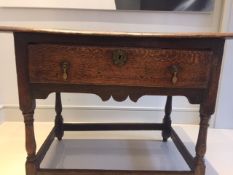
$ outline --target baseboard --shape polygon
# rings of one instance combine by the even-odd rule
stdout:
[[[3,110],[3,106],[0,105],[0,124],[4,122],[4,117]]]
[[[93,106],[64,106],[62,114],[64,118],[65,122],[149,122],[147,123],[156,122],[161,122],[164,115],[164,108],[136,107],[115,107],[109,106],[105,107]],[[185,108],[178,109],[174,108],[172,112],[172,119],[173,123],[180,124],[199,124],[199,114],[198,109],[193,108],[189,109]],[[43,121],[47,122],[54,121],[55,112],[53,106],[38,106],[35,112],[35,121]],[[2,107],[2,112],[4,112],[5,117],[5,121],[23,121],[23,118],[18,106],[8,106],[10,105]]]

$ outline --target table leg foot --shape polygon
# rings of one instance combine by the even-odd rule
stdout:
[[[163,142],[167,142],[168,138],[171,137],[171,117],[170,117],[172,110],[172,96],[168,96],[167,99],[165,107],[165,115],[163,121],[163,128],[162,132]]]
[[[206,168],[205,163],[203,159],[202,160],[200,159],[201,160],[196,160],[195,165],[196,163],[195,174],[196,175],[205,175],[205,170]]]
[[[63,134],[64,136],[63,123],[63,118],[61,114],[62,112],[62,108],[61,95],[60,93],[56,93],[55,112],[56,110],[55,125],[55,134],[57,138],[59,141],[62,140]]]
[[[26,169],[26,174],[29,175],[36,175],[37,166],[36,165],[36,144],[34,130],[34,116],[33,118],[34,113],[34,109],[32,109],[32,110],[28,112],[29,111],[25,112],[23,111],[25,127],[26,141],[26,148],[27,154]]]
[[[206,144],[207,138],[207,134],[209,123],[208,125],[209,121],[211,115],[204,112],[204,110],[201,110],[200,115],[200,124],[198,137],[196,147],[195,167],[195,175],[204,175],[205,173],[205,164],[204,157],[206,152],[206,148],[207,142]]]
[[[28,161],[27,159],[26,164],[26,175],[36,175],[37,169],[36,164],[32,161]]]

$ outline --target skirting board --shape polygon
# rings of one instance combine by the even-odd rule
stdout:
[[[0,105],[0,124],[4,122],[4,117],[3,110],[3,106]]]
[[[62,114],[65,122],[141,122],[150,123],[155,122],[157,123],[162,121],[164,114],[164,109],[160,108],[136,107],[102,107],[96,106],[98,107],[90,106],[64,106]],[[173,123],[180,124],[199,124],[199,114],[198,109],[189,109],[183,108],[185,109],[173,109],[172,116],[171,114]],[[35,112],[35,121],[45,122],[49,122],[54,121],[55,115],[54,107],[50,106],[38,106]],[[1,111],[4,112],[5,117],[5,121],[23,121],[23,117],[21,112],[18,106],[4,106]]]

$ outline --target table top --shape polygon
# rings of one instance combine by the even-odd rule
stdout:
[[[37,33],[41,33],[60,34],[79,35],[83,35],[104,36],[117,36],[138,37],[145,37],[166,38],[216,38],[233,39],[233,33],[210,32],[176,32],[172,33],[160,32],[118,32],[90,31],[73,30],[67,29],[60,29],[44,28],[20,27],[4,26],[0,26],[0,32],[21,32],[32,33],[30,32]]]

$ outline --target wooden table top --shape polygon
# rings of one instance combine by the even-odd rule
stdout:
[[[229,33],[211,32],[176,32],[172,33],[160,32],[108,32],[100,31],[102,32],[96,31],[87,31],[60,29],[39,28],[20,27],[4,26],[0,26],[0,32],[25,32],[32,33],[30,32],[37,33],[42,33],[61,34],[82,35],[104,36],[117,36],[138,37],[145,37],[166,38],[218,38],[233,39],[233,33]]]

